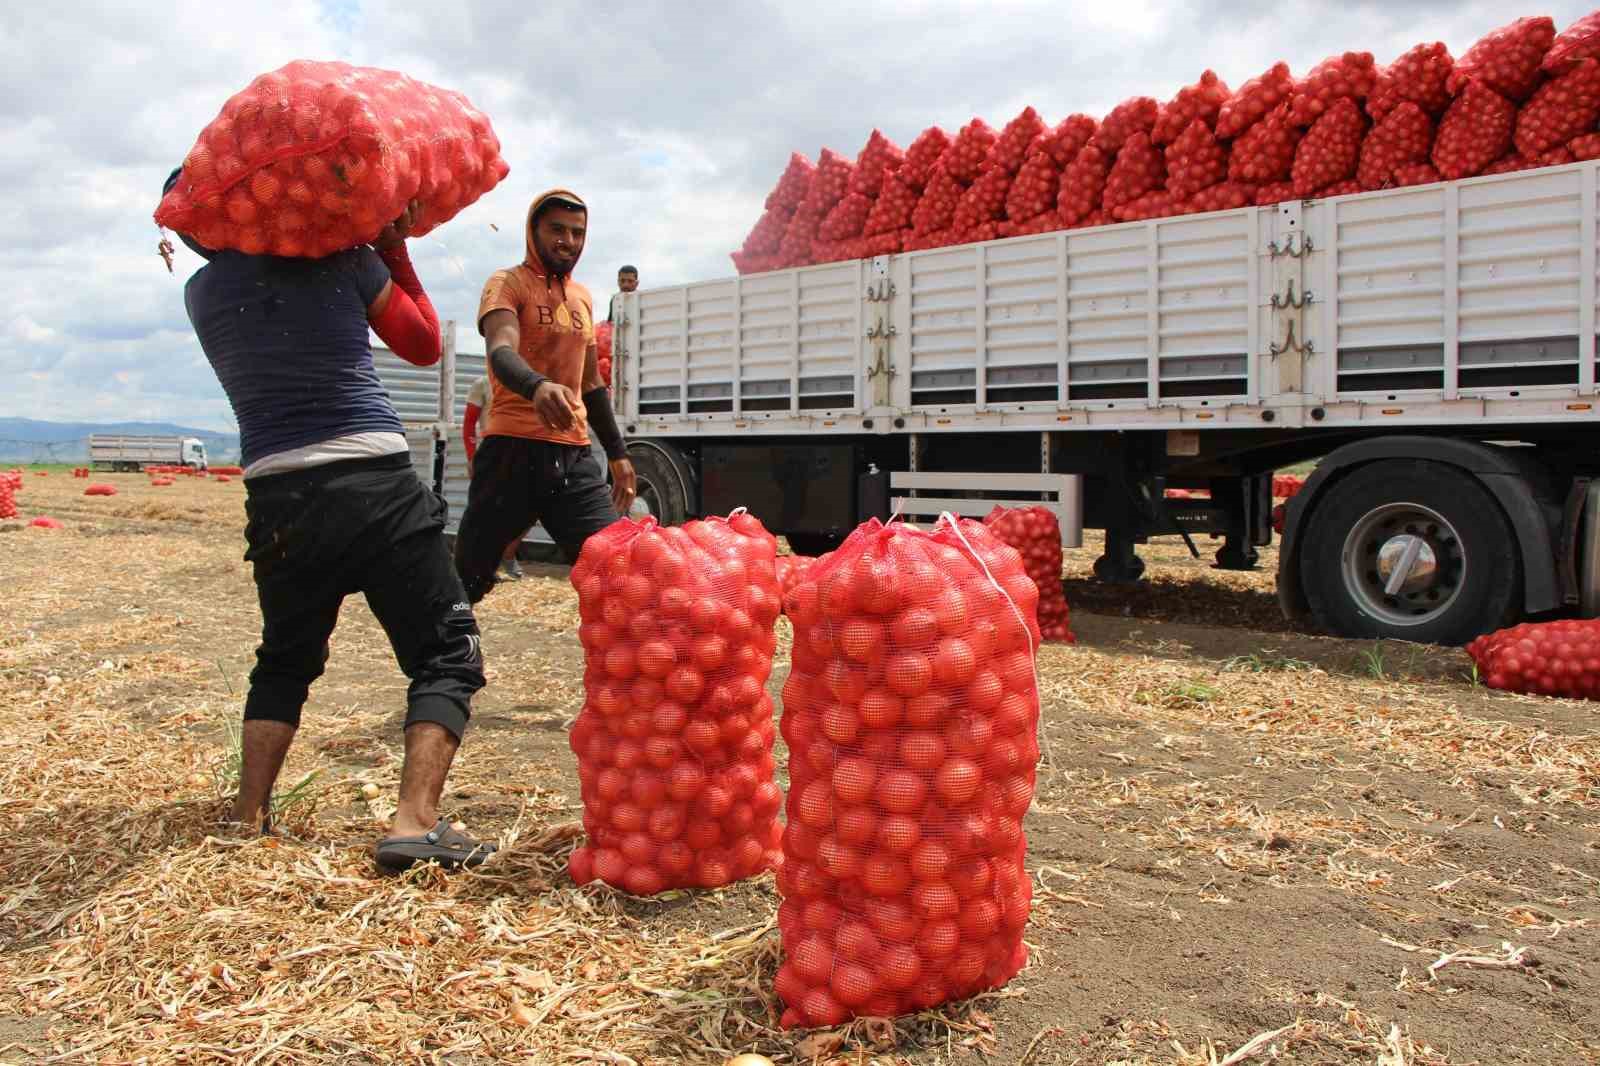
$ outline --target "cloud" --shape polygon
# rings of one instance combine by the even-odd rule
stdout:
[[[180,246],[171,276],[154,253],[158,234],[150,218],[162,181],[224,101],[257,74],[297,58],[333,58],[396,69],[464,92],[492,118],[513,171],[506,183],[412,250],[440,315],[457,320],[460,345],[479,345],[472,323],[483,278],[522,256],[521,219],[531,196],[557,183],[578,189],[592,206],[590,239],[579,273],[604,306],[619,264],[637,263],[646,287],[727,275],[730,261],[792,150],[815,157],[823,145],[853,156],[876,126],[903,145],[932,123],[952,130],[976,115],[998,127],[1030,103],[1051,122],[1074,110],[1100,114],[1132,94],[1166,97],[1209,65],[1235,86],[1283,58],[1301,73],[1334,50],[1371,49],[1383,63],[1418,41],[1442,39],[1457,53],[1512,14],[1502,0],[1379,2],[1372,0],[1158,4],[1151,0],[1066,5],[1056,0],[809,0],[806,4],[621,2],[605,6],[472,0],[440,7],[385,0],[295,0],[119,6],[61,0],[0,11],[0,179],[7,191],[0,212],[9,252],[0,270],[8,305],[0,323],[0,413],[59,418],[149,417],[227,428],[232,417],[182,311],[182,281],[200,262]],[[1562,26],[1587,12],[1588,6],[1567,0],[1546,9]]]

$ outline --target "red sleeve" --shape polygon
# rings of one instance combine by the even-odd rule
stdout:
[[[439,360],[441,353],[441,336],[436,314],[415,273],[404,246],[400,245],[380,253],[390,272],[394,286],[383,312],[369,318],[372,328],[388,347],[403,359],[420,366],[430,366]]]
[[[476,405],[468,403],[465,409],[463,428],[463,440],[468,460],[473,460],[478,442],[478,420],[482,410]]]

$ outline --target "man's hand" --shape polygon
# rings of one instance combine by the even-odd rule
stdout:
[[[636,496],[636,478],[634,469],[630,460],[625,457],[610,461],[609,466],[613,478],[612,493],[612,501],[619,517],[628,517],[631,506]]]
[[[538,385],[532,398],[533,405],[542,418],[554,429],[565,430],[573,427],[576,423],[574,412],[579,409],[580,401],[570,388],[546,379]]]
[[[417,200],[412,200],[407,205],[403,213],[392,223],[383,228],[374,243],[376,248],[381,251],[401,246],[409,236],[415,221],[418,205]]]

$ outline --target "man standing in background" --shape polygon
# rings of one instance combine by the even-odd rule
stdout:
[[[632,265],[625,265],[618,270],[617,282],[620,293],[631,293],[637,289],[639,281],[637,268]],[[607,322],[614,323],[617,304],[617,297],[613,295],[608,312]]]
[[[463,443],[466,454],[469,482],[472,475],[475,456],[479,440],[479,427],[488,425],[490,408],[492,401],[492,394],[487,375],[477,379],[470,388],[467,395],[463,424]],[[508,545],[502,558],[501,575],[510,580],[521,580],[524,575],[517,558],[518,549],[523,536],[519,536]]]
[[[597,366],[592,297],[571,275],[585,246],[588,208],[576,194],[558,188],[537,198],[527,211],[525,259],[518,266],[497,272],[486,282],[480,302],[479,327],[487,342],[492,396],[491,414],[484,441],[477,450],[469,496],[456,541],[456,565],[470,602],[477,603],[494,585],[496,567],[510,538],[540,521],[570,558],[575,558],[587,538],[626,513],[635,496],[635,474]],[[590,426],[608,458],[613,484],[608,492],[604,474],[590,450]]]

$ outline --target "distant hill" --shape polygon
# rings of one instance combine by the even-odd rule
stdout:
[[[86,461],[88,457],[88,436],[97,433],[186,436],[198,438],[205,444],[209,457],[214,464],[238,460],[239,435],[161,422],[118,422],[114,423],[54,422],[29,419],[0,417],[0,460],[44,462]]]

